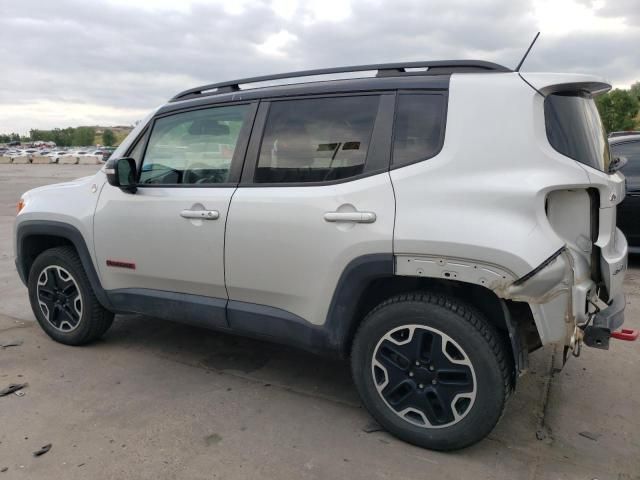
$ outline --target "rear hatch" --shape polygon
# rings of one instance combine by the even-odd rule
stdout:
[[[625,197],[624,178],[620,172],[609,173],[611,158],[606,132],[602,124],[594,99],[596,95],[606,92],[611,88],[609,84],[595,77],[571,74],[522,74],[524,80],[544,97],[545,130],[549,143],[557,152],[578,162],[583,166],[592,184],[592,239],[594,247],[591,260],[593,281],[600,285],[600,296],[609,303],[617,296],[622,294],[622,284],[627,263],[627,242],[622,233],[616,227],[616,207]]]

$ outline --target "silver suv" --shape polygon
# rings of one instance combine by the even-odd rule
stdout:
[[[496,424],[519,375],[527,369],[528,352],[552,343],[578,355],[582,343],[603,349],[622,323],[625,304],[622,287],[627,261],[627,242],[616,226],[616,206],[625,195],[624,177],[616,171],[592,96],[611,88],[592,76],[560,74],[520,74],[499,65],[477,61],[444,61],[360,66],[300,72],[207,85],[182,92],[141,122],[96,175],[75,181],[31,190],[22,197],[16,223],[16,263],[38,322],[50,337],[65,344],[81,345],[103,336],[117,313],[137,313],[270,340],[315,352],[350,357],[354,381],[365,406],[382,426],[402,439],[427,448],[446,450],[467,446],[486,436]]]

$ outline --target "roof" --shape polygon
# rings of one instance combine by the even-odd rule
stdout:
[[[223,82],[204,85],[186,90],[175,95],[170,101],[171,102],[200,97],[241,91],[240,85],[270,82],[281,80],[362,72],[371,72],[376,71],[376,77],[422,76],[429,75],[443,75],[455,73],[506,72],[512,72],[508,68],[498,64],[477,60],[443,60],[439,61],[429,61],[394,63],[361,65],[308,70],[245,78]],[[290,83],[302,83],[298,80]]]
[[[611,145],[615,145],[615,144],[631,142],[640,141],[640,134],[635,134],[637,135],[628,135],[612,137],[608,138],[610,146]]]

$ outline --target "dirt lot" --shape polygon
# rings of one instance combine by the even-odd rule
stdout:
[[[16,202],[22,192],[33,187],[91,174],[97,166],[0,165],[0,345],[17,339],[23,344],[0,350],[0,389],[10,383],[29,382],[24,395],[0,397],[0,479],[78,478],[195,479],[227,478],[320,479],[349,478],[436,479],[640,479],[640,343],[613,342],[610,352],[585,349],[580,359],[571,359],[562,372],[550,375],[550,351],[533,353],[531,373],[522,378],[503,418],[489,438],[465,451],[443,454],[412,447],[381,431],[366,432],[371,419],[359,404],[346,364],[326,360],[278,346],[143,317],[119,317],[103,341],[88,347],[74,348],[54,343],[38,328],[28,304],[27,294],[14,269],[12,249],[12,227]],[[640,328],[640,261],[633,259],[627,278],[627,326]],[[52,450],[37,459],[31,453],[51,442]]]

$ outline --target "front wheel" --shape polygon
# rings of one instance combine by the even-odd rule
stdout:
[[[66,345],[82,345],[100,338],[112,324],[113,314],[102,307],[95,295],[77,253],[70,247],[57,247],[45,251],[38,256],[31,267],[28,280],[29,297],[32,309],[40,326],[53,339]]]
[[[436,450],[451,450],[466,447],[484,438],[498,422],[510,391],[510,364],[500,335],[479,313],[455,299],[442,295],[426,293],[416,293],[396,296],[382,303],[367,315],[356,334],[352,351],[352,370],[354,381],[365,406],[376,420],[392,434],[410,443]]]

